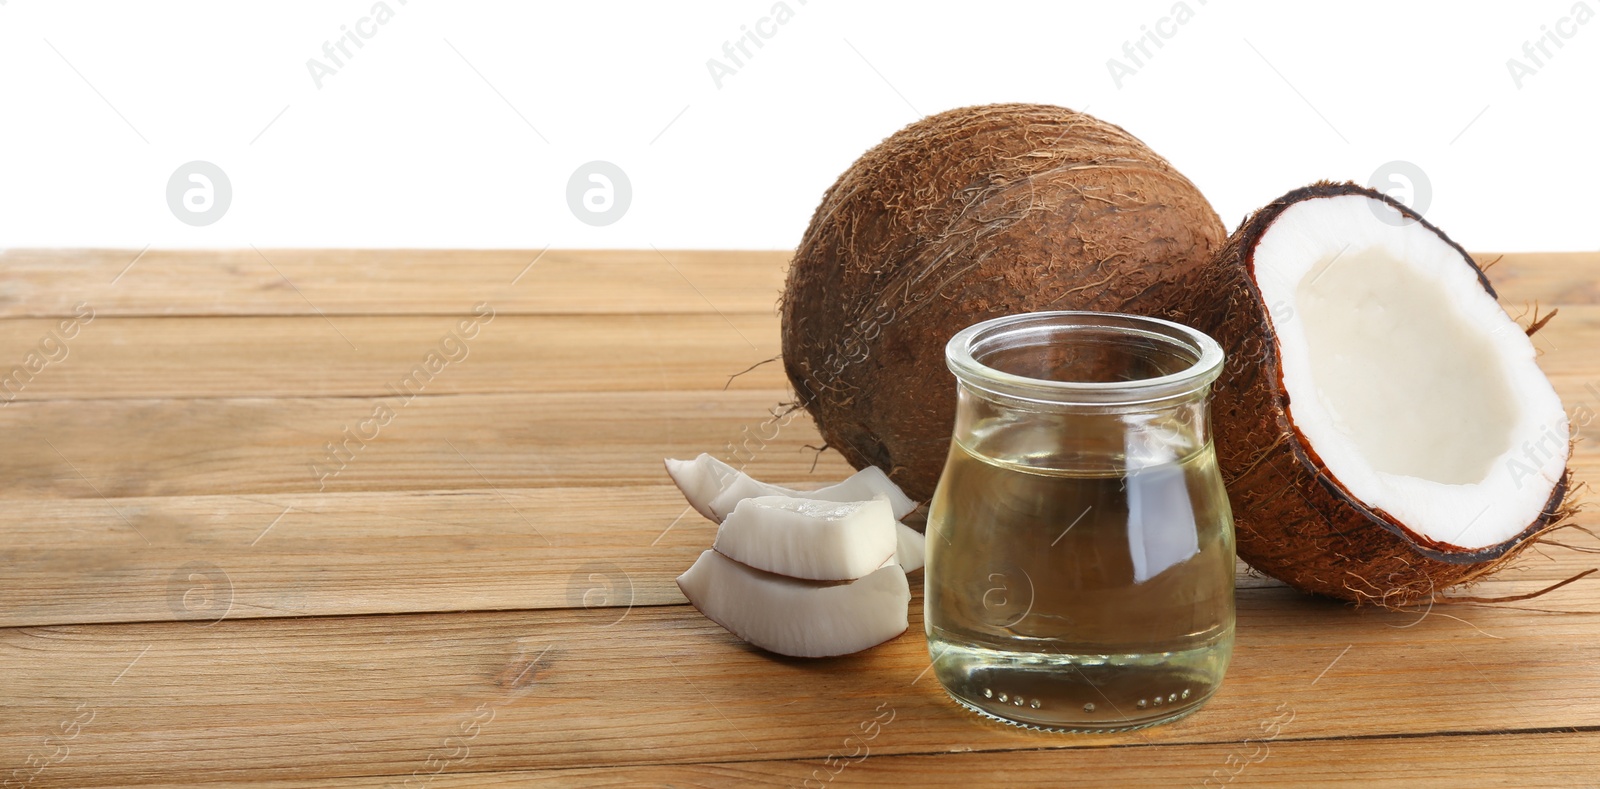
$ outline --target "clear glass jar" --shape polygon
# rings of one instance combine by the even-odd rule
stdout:
[[[924,619],[935,674],[952,697],[973,710],[1013,723],[1054,730],[1111,732],[1170,721],[1198,708],[1219,686],[1230,658],[1234,631],[1234,537],[1230,507],[1218,472],[1208,424],[1210,387],[1222,368],[1223,351],[1210,336],[1172,322],[1128,315],[1086,312],[1042,312],[986,320],[955,335],[946,348],[947,364],[957,377],[958,403],[952,446],[928,516]]]

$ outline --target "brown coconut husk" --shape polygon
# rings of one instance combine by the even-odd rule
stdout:
[[[1215,212],[1192,183],[1125,130],[1082,113],[1049,105],[1003,104],[956,109],[912,123],[863,155],[827,190],[795,255],[781,304],[784,365],[799,402],[812,414],[827,446],[837,450],[854,466],[878,465],[915,500],[930,499],[946,458],[954,420],[955,382],[944,365],[944,345],[957,331],[991,317],[1038,310],[1085,309],[1163,316],[1180,302],[1227,234]]]
[[[1517,537],[1480,550],[1463,551],[1416,534],[1382,510],[1368,508],[1347,492],[1289,419],[1276,338],[1261,295],[1252,277],[1255,243],[1287,207],[1307,199],[1356,194],[1387,202],[1452,245],[1489,294],[1496,295],[1486,276],[1467,252],[1415,212],[1382,194],[1351,183],[1322,182],[1290,192],[1247,218],[1218,253],[1215,264],[1204,271],[1192,303],[1176,317],[1216,337],[1230,357],[1214,387],[1213,418],[1216,451],[1234,513],[1239,555],[1249,564],[1299,589],[1353,602],[1395,608],[1442,599],[1444,589],[1472,582],[1507,565],[1542,536],[1567,525],[1578,507],[1571,497],[1571,471],[1565,472],[1542,511]]]

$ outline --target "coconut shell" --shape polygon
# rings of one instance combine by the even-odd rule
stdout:
[[[794,256],[781,306],[783,361],[799,402],[811,413],[825,441],[857,468],[876,464],[917,501],[930,499],[945,461],[954,420],[955,382],[945,366],[944,345],[960,329],[1000,315],[1052,309],[1100,310],[1159,316],[1168,315],[1227,236],[1214,210],[1191,182],[1127,131],[1079,112],[1048,105],[1004,104],[957,109],[922,119],[891,136],[857,160],[825,194]]]
[[[1570,470],[1563,475],[1541,514],[1516,538],[1478,551],[1461,552],[1418,535],[1381,510],[1366,508],[1337,482],[1289,418],[1278,344],[1265,304],[1253,277],[1255,246],[1272,222],[1291,205],[1310,199],[1357,194],[1386,202],[1451,245],[1490,295],[1496,295],[1484,273],[1461,247],[1412,210],[1380,193],[1356,185],[1322,182],[1289,193],[1246,218],[1217,255],[1216,264],[1204,271],[1193,304],[1178,318],[1216,338],[1229,356],[1215,385],[1212,411],[1215,446],[1235,518],[1238,555],[1254,567],[1302,590],[1349,601],[1396,607],[1434,598],[1437,592],[1493,572],[1534,542],[1534,537],[1560,524],[1569,513]]]

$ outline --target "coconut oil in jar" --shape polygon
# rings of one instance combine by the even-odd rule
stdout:
[[[1220,368],[1221,350],[1201,333],[1159,320],[1095,313],[1040,313],[987,321],[956,336],[948,351],[960,395],[954,441],[929,514],[924,618],[934,673],[953,699],[978,712],[1014,723],[1055,730],[1106,731],[1142,727],[1173,719],[1199,708],[1219,687],[1231,655],[1234,622],[1232,521],[1206,425],[1209,385]]]

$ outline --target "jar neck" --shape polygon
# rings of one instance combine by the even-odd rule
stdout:
[[[953,438],[965,451],[992,462],[1027,467],[1043,471],[1114,474],[1147,467],[1180,463],[1205,450],[1212,439],[1209,415],[1209,387],[1202,387],[1185,395],[1133,406],[1111,407],[1047,407],[998,397],[962,383],[958,387],[958,402]]]
[[[966,450],[993,462],[1068,472],[1119,473],[1136,468],[1181,462],[1204,450],[1211,440],[1208,413],[1210,386],[1221,370],[1223,355],[1216,342],[1204,334],[1176,323],[1140,316],[1086,312],[1044,312],[1003,317],[980,323],[957,334],[946,347],[947,362],[958,381],[958,405],[954,439]]]

